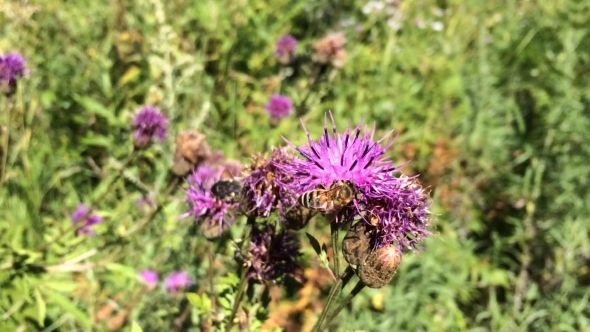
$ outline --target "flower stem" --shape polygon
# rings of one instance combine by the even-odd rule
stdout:
[[[312,330],[312,332],[320,331],[319,329],[328,312],[334,301],[338,296],[344,287],[348,282],[354,273],[353,269],[349,265],[340,277],[339,275],[336,282],[332,287],[329,294],[324,307],[317,321]]]
[[[343,308],[349,304],[352,300],[365,286],[363,282],[359,280],[350,293],[333,312],[327,318],[323,328],[319,330],[320,332],[327,328],[332,321],[340,312]]]
[[[244,266],[240,279],[240,283],[237,292],[229,319],[227,323],[225,331],[230,332],[234,322],[235,317],[243,296],[247,287],[248,281],[247,276],[248,268]]]
[[[209,283],[209,290],[210,294],[209,294],[211,301],[211,307],[213,312],[215,312],[216,302],[215,303],[216,296],[215,292],[214,269],[215,260],[213,247],[213,243],[210,241],[208,241],[207,246],[208,265],[209,264],[207,271],[207,275]]]
[[[338,225],[335,223],[331,223],[331,236],[332,246],[333,256],[334,266],[333,271],[334,275],[339,275],[340,272],[339,267],[339,257],[338,242],[339,238],[338,233]]]
[[[248,284],[248,280],[247,276],[249,268],[247,266],[243,268],[241,275],[240,281],[230,316],[225,329],[226,332],[230,332],[233,326],[235,317],[243,296]],[[248,216],[247,219],[246,228],[244,232],[244,236],[240,245],[240,251],[244,250],[246,239],[250,239],[251,235],[252,225],[254,225],[256,221],[256,217]]]

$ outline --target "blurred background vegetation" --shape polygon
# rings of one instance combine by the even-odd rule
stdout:
[[[159,0],[110,1],[4,0],[0,2],[0,52],[19,51],[29,60],[30,76],[19,82],[19,92],[10,99],[0,96],[4,133],[10,108],[10,149],[0,195],[0,325],[3,331],[132,331],[162,331],[175,329],[187,297],[168,295],[162,288],[146,292],[137,277],[139,271],[152,267],[163,275],[184,269],[196,280],[195,293],[206,287],[205,239],[192,235],[192,220],[177,218],[186,211],[180,189],[153,214],[137,207],[135,202],[150,191],[158,201],[165,191],[174,148],[173,138],[146,151],[130,167],[122,164],[131,149],[131,120],[136,108],[147,103],[161,108],[171,121],[171,134],[194,127],[205,133],[210,146],[246,163],[251,154],[282,144],[282,135],[296,142],[304,136],[295,114],[272,128],[263,107],[274,92],[289,96],[301,107],[297,110],[312,133],[321,133],[324,111],[332,110],[341,129],[349,122],[375,122],[380,135],[394,128],[401,135],[389,153],[396,162],[412,161],[402,170],[407,174],[420,174],[421,183],[433,191],[434,232],[418,254],[408,253],[390,287],[362,292],[336,321],[341,330],[399,331],[590,331],[590,239],[590,193],[588,189],[590,173],[590,1],[432,0],[365,1]],[[269,304],[269,318],[259,319],[265,327],[293,331],[310,329],[328,289],[322,269],[310,261],[301,285],[294,284]],[[317,85],[304,74],[282,70],[273,54],[275,41],[288,32],[299,40],[298,54],[309,54],[313,42],[333,31],[345,32],[347,60],[341,69],[331,69]],[[68,235],[72,213],[80,203],[95,204],[105,221],[96,227],[94,237]],[[236,284],[229,273],[235,267],[229,246],[218,249],[217,288]],[[187,330],[199,330],[195,311],[180,324]],[[329,231],[317,220],[315,235],[327,243]]]

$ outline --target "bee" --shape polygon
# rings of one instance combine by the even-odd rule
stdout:
[[[336,181],[327,189],[322,189],[312,190],[305,192],[299,196],[298,201],[301,206],[324,213],[334,212],[339,210],[350,203],[354,199],[356,192],[354,185],[349,181]]]
[[[234,179],[228,171],[224,171],[221,176],[220,180],[213,184],[211,188],[211,193],[221,200],[223,200],[229,203],[234,203],[238,201],[240,194],[242,190],[242,184],[238,181]]]

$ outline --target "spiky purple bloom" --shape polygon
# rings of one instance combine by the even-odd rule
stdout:
[[[72,214],[72,224],[82,223],[82,225],[78,228],[77,232],[78,234],[83,233],[89,235],[94,233],[91,228],[91,226],[102,222],[103,218],[97,215],[92,215],[92,211],[84,204],[80,204],[77,208]]]
[[[280,63],[285,64],[290,63],[292,59],[298,44],[297,40],[293,36],[289,35],[285,35],[278,40],[275,47],[275,54],[278,58]]]
[[[25,67],[26,61],[24,57],[18,53],[12,52],[4,55],[0,55],[0,83],[8,83],[14,81],[23,76],[27,74],[27,70]]]
[[[140,278],[149,286],[153,288],[157,285],[159,277],[158,276],[157,272],[153,270],[148,269],[139,273]]]
[[[251,242],[247,253],[244,258],[240,253],[236,253],[237,259],[246,265],[248,269],[247,276],[249,278],[261,281],[267,281],[280,282],[287,276],[292,276],[301,267],[298,260],[301,255],[300,250],[300,243],[296,232],[283,230],[277,232],[275,226],[269,223],[262,224],[257,224],[253,226],[251,236]]]
[[[162,114],[160,110],[151,106],[143,106],[136,114],[133,120],[133,125],[135,129],[134,134],[134,145],[139,148],[144,148],[150,145],[154,140],[163,141],[167,135],[168,121],[164,115]]]
[[[328,134],[328,126],[325,115],[323,135],[315,142],[301,122],[309,142],[298,147],[286,140],[289,145],[299,152],[303,158],[295,159],[293,163],[283,165],[284,171],[294,174],[296,180],[289,186],[298,194],[323,187],[328,188],[336,181],[351,181],[357,194],[351,203],[336,212],[334,222],[340,223],[349,222],[357,218],[362,218],[368,223],[376,227],[372,240],[374,249],[396,242],[400,246],[412,249],[430,233],[427,229],[430,213],[429,209],[430,201],[429,197],[417,182],[415,177],[394,176],[403,165],[395,166],[384,153],[393,145],[394,139],[382,146],[382,142],[389,134],[377,141],[374,140],[375,128],[371,129],[366,127],[361,131],[363,122],[351,131],[350,125],[344,133],[338,135],[331,111],[332,134]]]
[[[183,288],[188,287],[192,285],[192,280],[186,272],[178,271],[174,272],[167,276],[164,283],[166,288],[169,292],[174,293]]]
[[[273,118],[278,119],[282,119],[290,115],[293,111],[293,104],[290,98],[286,96],[278,95],[272,95],[269,102],[265,107],[268,114]]]
[[[244,181],[242,194],[243,198],[240,208],[246,215],[261,218],[268,218],[272,212],[276,209],[282,212],[296,204],[297,197],[294,191],[285,185],[293,181],[292,175],[283,171],[279,166],[283,164],[293,163],[294,157],[288,153],[286,148],[273,148],[270,160],[257,156],[253,158],[253,162],[249,170],[245,171],[249,173]]]
[[[204,165],[200,165],[187,179],[188,187],[185,200],[189,207],[189,211],[181,216],[181,218],[191,216],[199,223],[207,223],[212,227],[217,227],[220,235],[224,228],[232,225],[235,219],[233,211],[237,207],[237,203],[231,203],[220,199],[211,192],[212,185],[219,181],[224,170],[223,168],[215,168]]]

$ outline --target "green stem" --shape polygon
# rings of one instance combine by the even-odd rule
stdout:
[[[354,272],[350,266],[343,272],[343,274],[337,278],[336,283],[332,287],[328,296],[328,298],[318,320],[312,329],[312,332],[318,332],[321,326],[324,319],[325,319],[328,312],[334,301],[338,296],[341,292],[344,286],[350,279],[354,273]]]
[[[210,294],[209,294],[211,301],[211,307],[213,312],[216,312],[216,301],[215,303],[216,296],[215,291],[214,268],[215,260],[213,247],[213,243],[210,241],[208,241],[207,246],[208,265],[209,264],[208,268],[207,273],[209,284],[209,290]]]
[[[12,111],[12,104],[10,100],[6,96],[5,101],[5,110],[0,110],[0,111],[6,115],[6,124],[4,132],[0,134],[3,139],[2,141],[2,145],[0,148],[0,153],[2,154],[2,158],[0,166],[0,190],[3,188],[5,180],[4,177],[5,177],[8,159],[8,153],[10,141],[10,132]],[[0,130],[2,130],[2,124],[0,124]]]
[[[350,293],[341,303],[328,317],[325,323],[323,328],[319,330],[320,332],[327,328],[329,325],[336,317],[342,310],[345,306],[346,307],[352,300],[365,286],[363,282],[359,280]]]
[[[230,332],[233,326],[235,317],[243,296],[247,287],[248,281],[247,275],[249,268],[244,266],[240,279],[240,283],[238,289],[229,319],[227,323],[225,331]],[[240,245],[240,251],[243,251],[246,240],[250,238],[252,233],[251,229],[253,228],[257,218],[250,216],[247,217],[246,229],[244,232],[244,236]]]
[[[339,248],[339,242],[338,225],[334,222],[330,223],[331,227],[331,238],[333,254],[334,267],[333,270],[334,275],[339,275],[340,273],[339,258],[339,251],[338,246]]]
[[[240,283],[237,292],[229,319],[227,323],[225,331],[230,332],[233,326],[235,317],[243,296],[247,287],[248,281],[247,276],[248,268],[244,266],[240,279]]]

